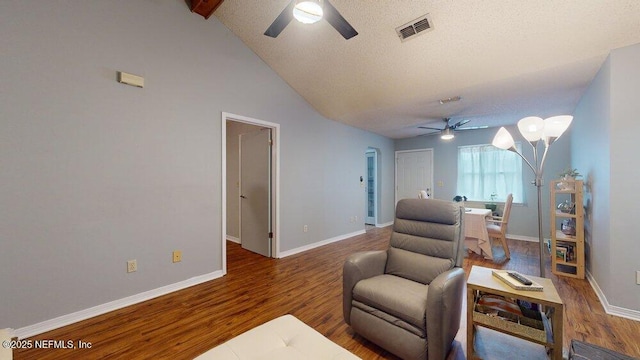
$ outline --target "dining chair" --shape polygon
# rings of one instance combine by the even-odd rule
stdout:
[[[506,258],[510,260],[510,252],[508,246],[506,242],[506,233],[512,204],[513,200],[513,195],[509,194],[505,202],[503,214],[502,216],[492,216],[487,218],[487,230],[490,240],[499,240],[504,250]]]

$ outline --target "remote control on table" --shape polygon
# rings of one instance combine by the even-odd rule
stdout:
[[[525,285],[532,285],[532,281],[531,281],[523,276],[516,272],[507,272],[509,276],[513,277],[515,279],[519,282]]]

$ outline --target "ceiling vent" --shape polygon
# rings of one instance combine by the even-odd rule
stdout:
[[[426,31],[432,29],[432,23],[429,13],[414,20],[395,29],[398,35],[402,42],[406,41],[413,38],[417,35]]]

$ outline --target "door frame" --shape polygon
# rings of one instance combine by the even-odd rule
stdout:
[[[226,275],[227,271],[226,225],[227,219],[227,198],[226,193],[227,183],[226,179],[227,175],[226,166],[227,151],[226,150],[227,122],[231,121],[270,128],[272,129],[272,177],[271,181],[272,191],[272,202],[271,206],[273,227],[272,250],[272,257],[276,258],[280,257],[280,172],[280,124],[275,123],[226,112],[222,112],[221,117],[222,137],[221,141],[222,145],[221,157],[222,171],[221,181],[222,187],[221,192],[222,197],[221,206],[222,222],[221,226],[222,268],[223,275]]]
[[[394,204],[397,204],[398,200],[398,172],[397,168],[398,166],[398,156],[400,153],[423,152],[429,152],[431,155],[431,168],[430,172],[431,180],[431,198],[435,198],[434,173],[434,148],[422,148],[424,149],[405,150],[395,151],[394,162],[394,180],[395,184],[394,189]]]

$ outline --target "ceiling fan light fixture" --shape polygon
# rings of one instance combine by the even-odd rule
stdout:
[[[444,129],[440,137],[441,137],[442,140],[450,140],[454,138],[454,134],[452,130],[451,132],[451,129],[447,127],[448,128]]]
[[[317,22],[321,20],[323,16],[323,9],[320,0],[313,1],[307,0],[299,0],[294,7],[293,11],[293,15],[295,19],[302,23],[307,24],[312,24]]]
[[[451,97],[444,99],[440,99],[439,102],[442,105],[452,102],[457,102],[461,100],[462,99],[461,96],[454,96],[456,97]]]

